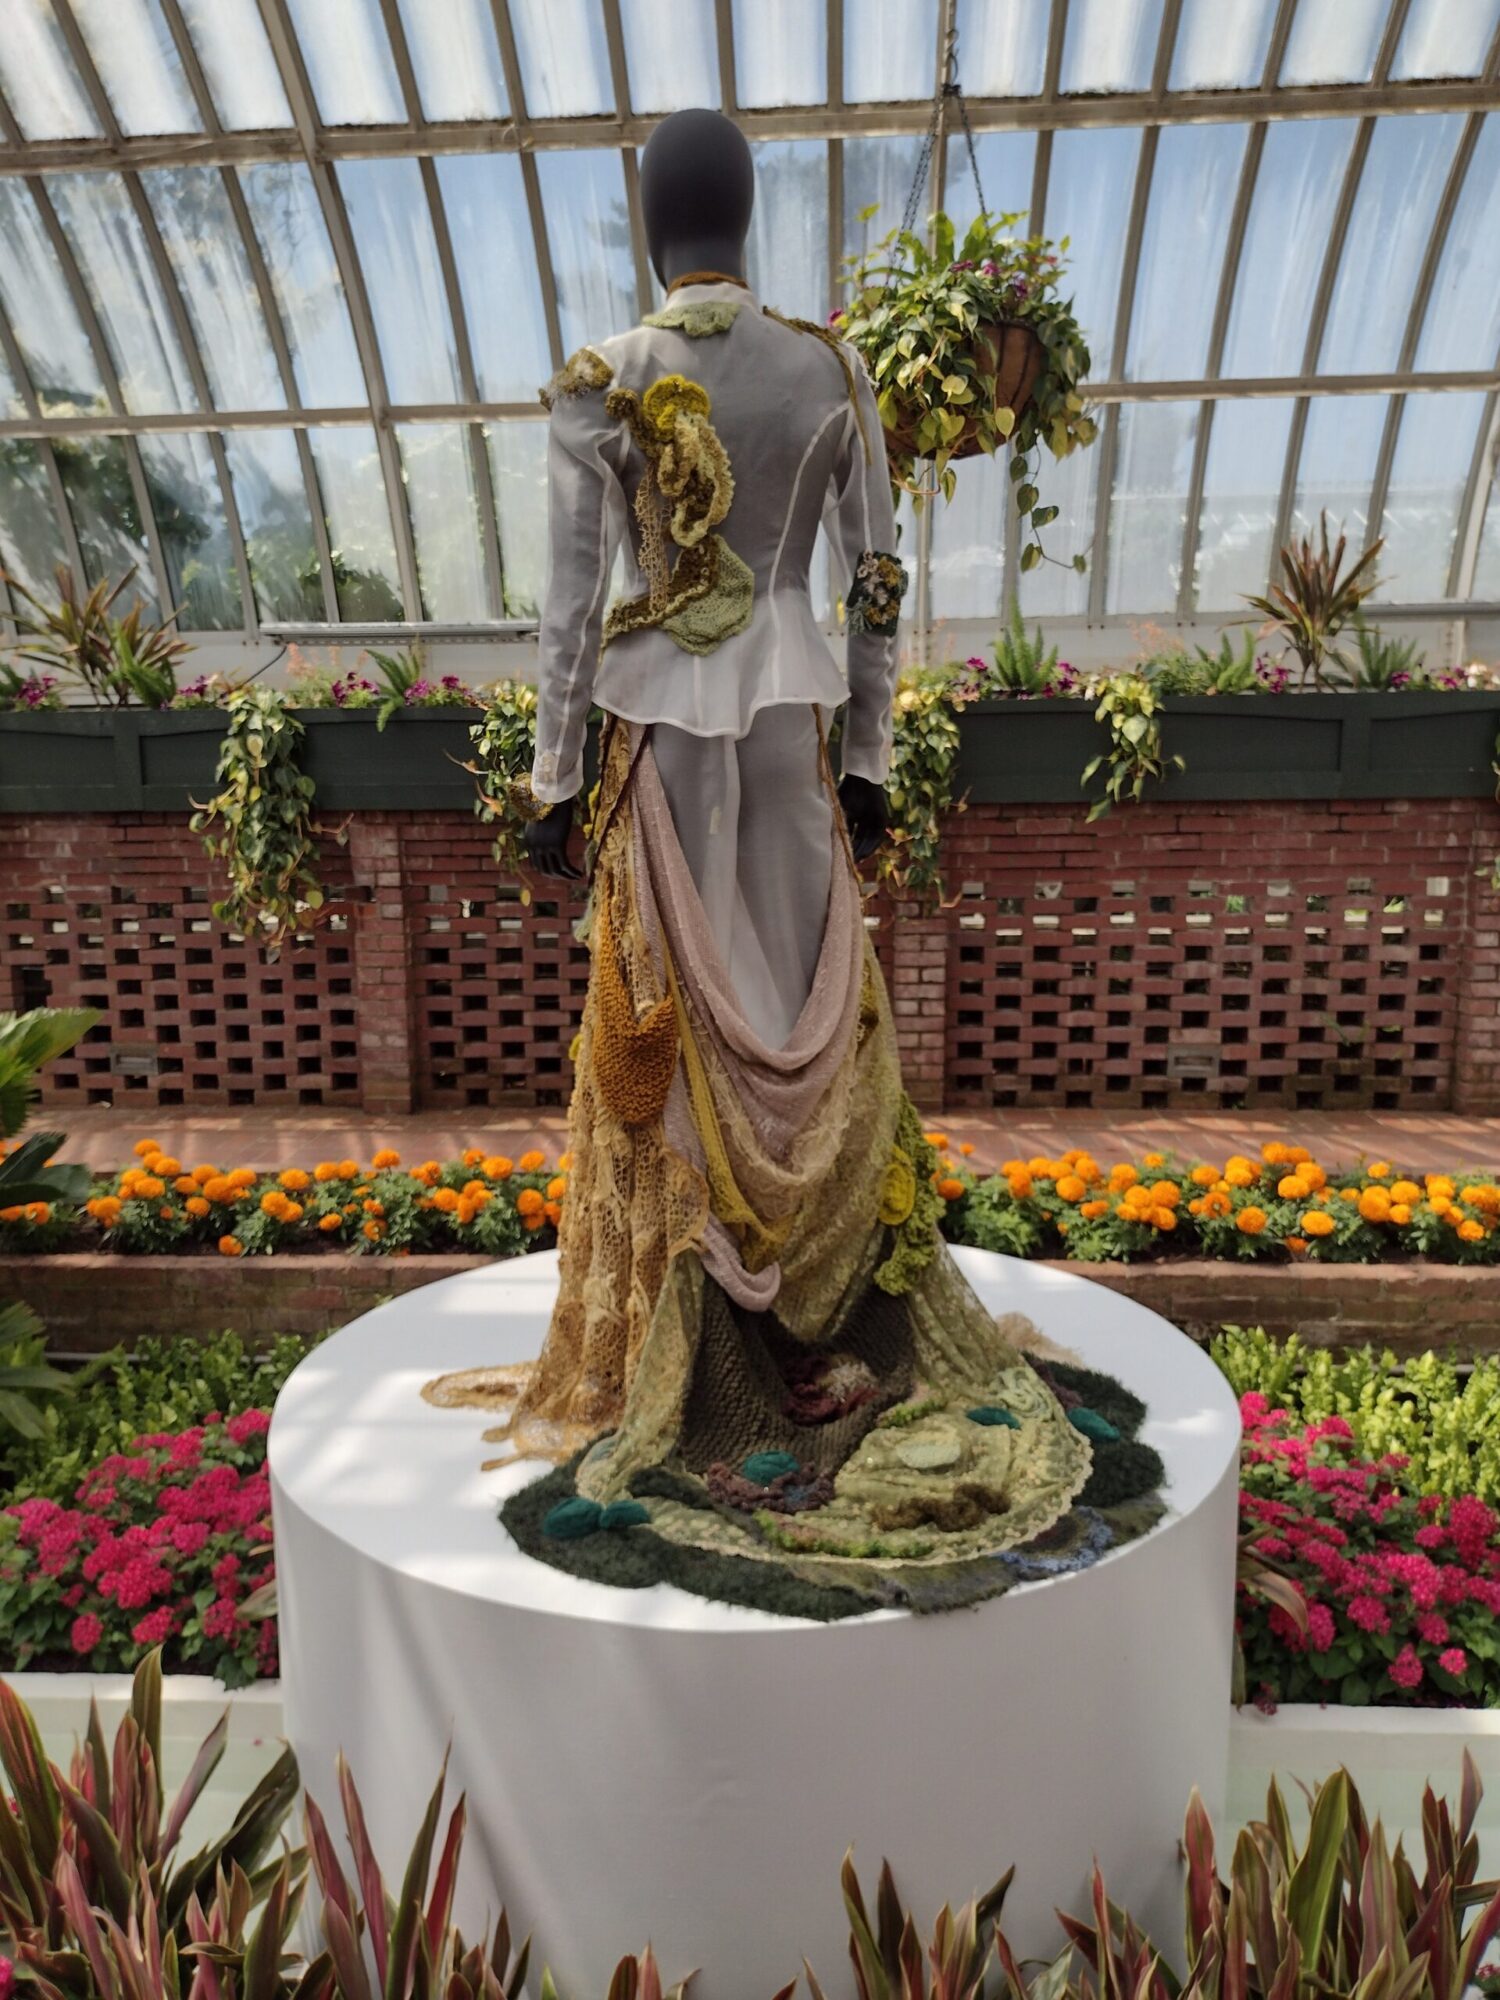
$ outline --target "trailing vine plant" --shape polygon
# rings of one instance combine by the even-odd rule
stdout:
[[[1085,768],[1080,781],[1083,786],[1102,769],[1106,772],[1103,796],[1094,801],[1087,816],[1090,822],[1106,814],[1113,806],[1128,801],[1139,803],[1148,782],[1162,779],[1169,768],[1185,769],[1184,759],[1164,753],[1161,722],[1163,702],[1145,674],[1134,672],[1108,676],[1100,686],[1095,718],[1110,730],[1110,747],[1093,758]]]
[[[221,788],[205,805],[196,801],[190,827],[203,836],[207,854],[227,865],[228,894],[213,905],[215,917],[275,958],[288,938],[317,924],[327,905],[319,874],[318,835],[328,833],[342,844],[348,821],[331,830],[313,817],[314,781],[301,770],[300,751],[304,730],[276,689],[249,686],[232,693],[225,704],[228,722],[215,773]]]
[[[944,670],[912,670],[902,677],[894,703],[892,763],[886,793],[892,816],[889,844],[881,851],[879,873],[894,888],[929,909],[942,897],[941,853],[943,816],[953,807],[953,775],[959,740],[958,714],[950,699],[950,673]]]
[[[499,679],[485,692],[483,717],[468,730],[476,755],[462,766],[476,779],[474,811],[479,820],[494,828],[492,857],[503,876],[518,876],[525,862],[522,835],[526,821],[515,800],[514,789],[530,772],[534,760],[537,698],[535,685],[516,679]],[[530,893],[523,883],[522,900],[529,903]]]

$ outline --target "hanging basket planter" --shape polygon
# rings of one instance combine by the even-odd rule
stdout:
[[[1008,409],[1018,423],[1029,408],[1046,353],[1034,327],[1018,319],[980,323],[972,338],[975,394],[979,407],[965,417],[962,430],[949,442],[934,438],[924,444],[920,436],[925,409],[898,390],[892,398],[885,428],[888,454],[895,460],[933,457],[941,447],[948,459],[967,459],[993,447],[984,443],[984,418]]]

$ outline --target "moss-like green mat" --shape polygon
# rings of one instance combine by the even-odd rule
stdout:
[[[702,1479],[676,1466],[659,1467],[637,1476],[631,1490],[652,1516],[649,1521],[564,1539],[543,1530],[554,1509],[577,1494],[576,1473],[587,1452],[523,1488],[502,1505],[499,1518],[523,1552],[567,1573],[626,1589],[669,1583],[700,1596],[780,1614],[829,1622],[892,1606],[930,1613],[975,1604],[1021,1583],[1080,1570],[1156,1525],[1166,1510],[1160,1495],[1166,1472],[1159,1454],[1136,1437],[1146,1413],[1142,1402],[1112,1376],[1049,1362],[1039,1369],[1063,1402],[1095,1412],[1119,1433],[1117,1438],[1093,1443],[1093,1472],[1070,1512],[1046,1534],[1024,1547],[1001,1554],[970,1554],[954,1561],[883,1561],[879,1555],[835,1558],[787,1550],[766,1537],[754,1518],[715,1503]]]

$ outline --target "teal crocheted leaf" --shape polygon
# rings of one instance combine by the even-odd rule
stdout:
[[[1121,1434],[1118,1429],[1104,1417],[1091,1409],[1080,1407],[1069,1411],[1069,1419],[1073,1426],[1093,1441],[1104,1443],[1118,1442]]]
[[[1021,1428],[1020,1420],[1011,1412],[998,1406],[980,1406],[969,1410],[966,1414],[970,1420],[978,1424],[988,1426],[1003,1426],[1017,1429]]]
[[[780,1477],[798,1472],[800,1462],[789,1453],[777,1451],[765,1451],[752,1454],[745,1459],[742,1468],[743,1476],[756,1486],[768,1486]]]
[[[543,1534],[551,1539],[560,1540],[580,1539],[593,1534],[601,1528],[604,1511],[596,1501],[576,1495],[553,1507],[544,1518],[542,1525]]]

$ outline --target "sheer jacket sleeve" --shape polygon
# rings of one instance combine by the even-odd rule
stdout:
[[[882,428],[872,387],[861,359],[848,349],[855,389],[840,456],[835,468],[829,518],[836,555],[835,577],[841,579],[846,605],[846,657],[849,698],[842,743],[843,772],[884,784],[889,773],[892,743],[892,709],[898,670],[897,630],[901,584],[890,580],[900,567],[895,556],[896,532]]]
[[[601,391],[556,395],[550,412],[548,469],[550,578],[540,628],[535,756],[531,784],[538,802],[550,806],[575,795],[583,784],[583,749],[599,654],[609,581],[617,537],[618,479],[607,454],[616,429],[606,415]]]

